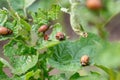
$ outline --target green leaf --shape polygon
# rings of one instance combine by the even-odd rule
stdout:
[[[25,80],[24,76],[16,76],[16,75],[12,77],[7,79],[8,78],[1,79],[3,80],[7,80],[5,79],[10,80]]]
[[[12,56],[12,55],[8,58],[10,58],[10,62],[9,63],[5,60],[1,58],[0,57],[0,62],[1,60],[3,64],[9,67],[12,71],[12,73],[19,75],[24,73],[34,66],[35,66],[36,62],[37,64],[38,58],[38,53],[37,55],[27,56]]]
[[[91,72],[89,75],[85,76],[80,76],[80,78],[76,79],[70,79],[73,80],[108,80],[108,79],[102,76],[98,73],[94,72]]]
[[[103,65],[110,68],[115,68],[119,66],[120,66],[120,63],[119,65],[120,57],[119,59],[120,55],[119,53],[120,51],[120,43],[118,42],[111,42],[113,43],[108,43],[104,45],[103,46],[103,47],[98,54],[99,54],[96,58],[95,56],[95,61],[94,62],[99,65]],[[110,61],[109,62],[109,60],[110,60]]]
[[[120,11],[120,7],[119,9],[120,5],[119,6],[120,2],[119,0],[114,1],[116,0],[110,0],[105,2],[108,4],[106,4],[107,8],[111,14],[112,15],[118,14]],[[116,6],[116,8],[113,7]]]
[[[31,77],[35,74],[33,73],[35,72],[31,71],[27,73],[26,72],[25,79],[25,80],[29,80],[30,78]]]
[[[67,80],[65,76],[65,74],[60,74],[58,75],[54,75],[49,79],[52,80]]]
[[[40,78],[40,75],[41,71],[42,70],[38,69],[34,72],[34,79],[36,79]]]
[[[27,8],[35,2],[35,0],[25,0],[25,8]]]
[[[88,55],[90,58],[90,63],[93,64],[94,62],[94,57],[96,57],[97,53],[101,47],[102,46],[102,42],[99,37],[93,34],[88,34],[88,37],[86,38],[81,38],[80,40],[74,41],[64,41],[57,45],[53,47],[49,48],[49,51],[50,49],[52,55],[48,62],[49,62],[50,65],[61,70],[70,71],[79,71],[77,70],[81,69],[80,58],[84,55]]]
[[[6,0],[0,0],[0,8],[3,8],[3,6],[6,8],[8,8],[8,5]]]
[[[59,41],[43,41],[40,45],[35,48],[42,50],[43,49],[44,49],[55,46],[56,45],[60,43]]]
[[[56,40],[51,41],[53,40],[48,40],[48,41],[43,39],[43,37],[40,37],[37,41],[37,43],[35,47],[35,49],[41,50],[44,49],[55,46],[56,45],[60,43],[59,41],[54,41]]]
[[[9,5],[10,3],[9,7],[10,7],[16,11],[21,15],[24,15],[24,0],[7,0],[8,2]]]
[[[79,73],[77,73],[73,74],[70,78],[70,80],[74,80],[80,77]]]
[[[56,5],[52,5],[52,7],[48,12],[48,18],[51,20],[56,20],[58,17],[59,12],[60,14],[60,6]]]
[[[48,9],[41,9],[41,8],[36,12],[38,13],[33,13],[32,15],[34,22],[40,26],[41,25],[45,24],[49,24],[51,20],[55,20],[59,17],[57,17],[59,13],[60,9],[60,7],[56,5],[54,5]]]
[[[39,0],[36,1],[31,5],[27,8],[27,10],[33,12],[37,12],[41,5],[41,1]]]
[[[0,57],[0,62],[6,66],[7,66],[11,69],[13,69],[13,68],[9,63],[8,61]]]
[[[20,35],[24,37],[26,39],[30,40],[30,35],[31,27],[29,23],[28,23],[24,20],[20,18],[20,21],[19,19],[18,23],[15,28],[17,32],[17,28],[18,30],[17,36]]]
[[[20,16],[27,17],[27,13],[26,12],[27,10],[26,9],[36,1],[34,0],[19,0],[21,1],[17,0],[16,1],[12,0],[7,0],[8,3],[10,8],[13,12],[18,12]]]
[[[103,65],[109,68],[117,68],[120,64],[119,65],[120,57],[119,59],[120,55],[119,52],[120,47],[120,43],[116,43],[114,42],[112,43],[101,40],[97,35],[94,35],[89,33],[87,38],[81,38],[80,40],[74,41],[66,41],[62,42],[59,44],[53,47],[49,48],[49,51],[50,49],[52,55],[50,59],[49,60],[49,64],[52,66],[61,70],[70,71],[76,71],[80,69],[81,69],[80,58],[84,55],[88,55],[90,57],[90,61],[89,61],[92,66],[92,64]],[[112,61],[109,61],[110,60]]]
[[[111,69],[105,67],[101,65],[94,65],[101,69],[105,71],[109,76],[110,80],[116,80],[116,75],[115,71],[114,71]]]
[[[71,4],[70,13],[70,23],[72,27],[72,28],[76,33],[80,35],[83,30],[82,29],[80,25],[82,25],[84,30],[88,31],[89,32],[93,32],[94,28],[92,27],[93,28],[89,27],[91,28],[87,27],[91,25],[88,24],[90,23],[94,24],[92,26],[96,23],[99,24],[99,22],[101,22],[99,17],[98,14],[96,14],[90,11],[86,6],[81,3],[77,2],[78,3],[73,3]]]
[[[0,41],[7,40],[13,37],[13,35],[8,35],[4,36],[0,35]]]
[[[37,71],[33,71],[33,70],[28,72],[25,74],[19,77],[18,78],[19,79],[26,80],[30,80],[35,79],[36,80],[40,79],[40,71],[41,73],[40,69],[35,70]],[[17,78],[16,76],[12,78],[14,80],[14,78]],[[17,80],[18,79],[16,79],[16,80]]]
[[[46,9],[50,8],[54,2],[57,2],[54,0],[39,0],[35,1],[32,5],[28,7],[28,10],[33,12],[37,12],[37,11],[39,8]]]
[[[27,46],[25,42],[22,42],[24,41],[20,38],[22,40],[16,40],[14,39],[9,42],[4,48],[4,52],[7,57],[9,57],[10,61],[10,65],[12,66],[12,73],[19,75],[26,72],[28,70],[34,66],[35,66],[36,62],[37,64],[38,58],[38,54],[36,53],[36,49],[32,48],[34,47]]]
[[[25,42],[21,40],[16,40],[14,39],[12,40],[7,44],[4,46],[4,52],[6,56],[10,56],[21,55],[27,55],[36,54],[36,49],[33,49],[35,48],[28,45],[27,46]]]
[[[6,74],[3,72],[3,65],[5,65],[1,62],[1,58],[0,60],[0,79],[5,78],[7,78]]]
[[[8,12],[5,10],[0,9],[0,26],[4,26],[5,22],[6,22],[8,18],[7,14],[8,16]]]
[[[12,26],[13,25],[12,31],[13,29],[14,37],[21,36],[24,38],[24,42],[26,40],[30,40],[30,36],[31,34],[30,33],[31,29],[31,25],[24,20],[20,18],[17,20],[17,17],[13,22]]]
[[[23,26],[24,24],[24,29],[28,31],[29,33],[31,29],[31,28],[30,24],[25,21],[26,20],[20,19],[20,22]]]
[[[16,56],[10,57],[10,64],[12,65],[14,69],[13,68],[12,73],[19,75],[24,73],[34,66],[35,66],[38,60],[38,55],[33,55],[29,56]]]
[[[70,6],[69,0],[58,0],[58,4],[62,7],[64,7],[69,8]]]
[[[120,80],[120,73],[118,73],[116,79],[116,80]]]
[[[48,17],[47,10],[38,9],[37,13],[33,13],[32,15],[34,22],[35,23],[39,25],[39,26],[44,24],[48,24],[49,23],[48,20],[49,22]]]
[[[19,76],[15,75],[10,78],[4,77],[6,78],[2,78],[2,80],[7,80],[5,79],[10,80],[39,80],[40,79],[39,75],[40,77],[40,70],[38,69],[34,72],[35,71],[30,71],[23,75]]]

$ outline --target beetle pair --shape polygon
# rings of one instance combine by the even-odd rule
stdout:
[[[57,32],[55,37],[56,37],[57,40],[61,41],[65,39],[65,35],[61,32]],[[38,32],[42,32],[45,33],[49,28],[49,26],[47,25],[42,25],[38,30]],[[44,35],[44,40],[48,40],[49,38],[47,34]]]

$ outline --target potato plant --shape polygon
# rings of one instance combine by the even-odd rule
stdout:
[[[0,56],[0,80],[120,80],[120,42],[109,42],[108,38],[110,34],[106,30],[106,26],[111,20],[114,16],[120,13],[120,0],[1,0],[0,3],[0,45],[4,41],[8,41],[3,47],[3,51],[0,52],[1,55],[3,53],[4,57]],[[73,30],[79,37],[71,40],[67,35],[63,26],[61,23],[62,18],[65,18],[60,15],[64,13],[70,15],[70,24]],[[3,71],[6,68],[10,69],[11,76],[7,75],[7,72]],[[55,74],[53,74],[52,71],[57,70],[59,71]],[[5,3],[6,5],[1,4]]]

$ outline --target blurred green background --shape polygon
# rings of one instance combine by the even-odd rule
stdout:
[[[4,8],[4,7],[8,9],[9,9],[11,8],[7,6],[11,5],[7,3],[9,2],[7,1],[11,1],[10,2],[15,10],[22,15],[26,16],[24,17],[29,17],[29,14],[32,12],[37,12],[38,8],[42,8],[47,9],[54,3],[57,3],[58,1],[58,0],[0,0],[0,8]],[[113,17],[111,21],[108,23],[107,23],[105,28],[108,33],[109,33],[109,40],[112,41],[119,41],[120,39],[120,26],[119,28],[120,22],[120,14],[117,14],[117,15]],[[69,35],[70,39],[73,39],[78,38],[78,35],[75,34],[71,27],[70,22],[70,15],[66,13],[62,12],[61,12],[59,16],[59,20],[58,20],[62,25],[64,29],[64,31],[67,35],[68,37]],[[68,0],[59,0],[59,4],[60,5],[63,7],[69,8],[70,4],[69,5]],[[4,51],[3,50],[3,46],[6,42],[7,44],[7,41],[3,41],[1,42],[0,40],[0,52]],[[0,53],[0,56],[4,57],[3,54]],[[93,33],[95,33],[94,31]],[[11,75],[10,73],[9,75]]]

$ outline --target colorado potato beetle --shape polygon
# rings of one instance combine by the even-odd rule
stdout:
[[[65,40],[65,35],[61,32],[57,32],[56,36],[55,36],[57,40],[61,41],[64,40]]]
[[[13,32],[9,29],[5,27],[0,27],[0,35],[7,35],[12,33]]]
[[[89,63],[89,56],[87,55],[83,55],[80,60],[81,65],[83,66],[87,66]]]

